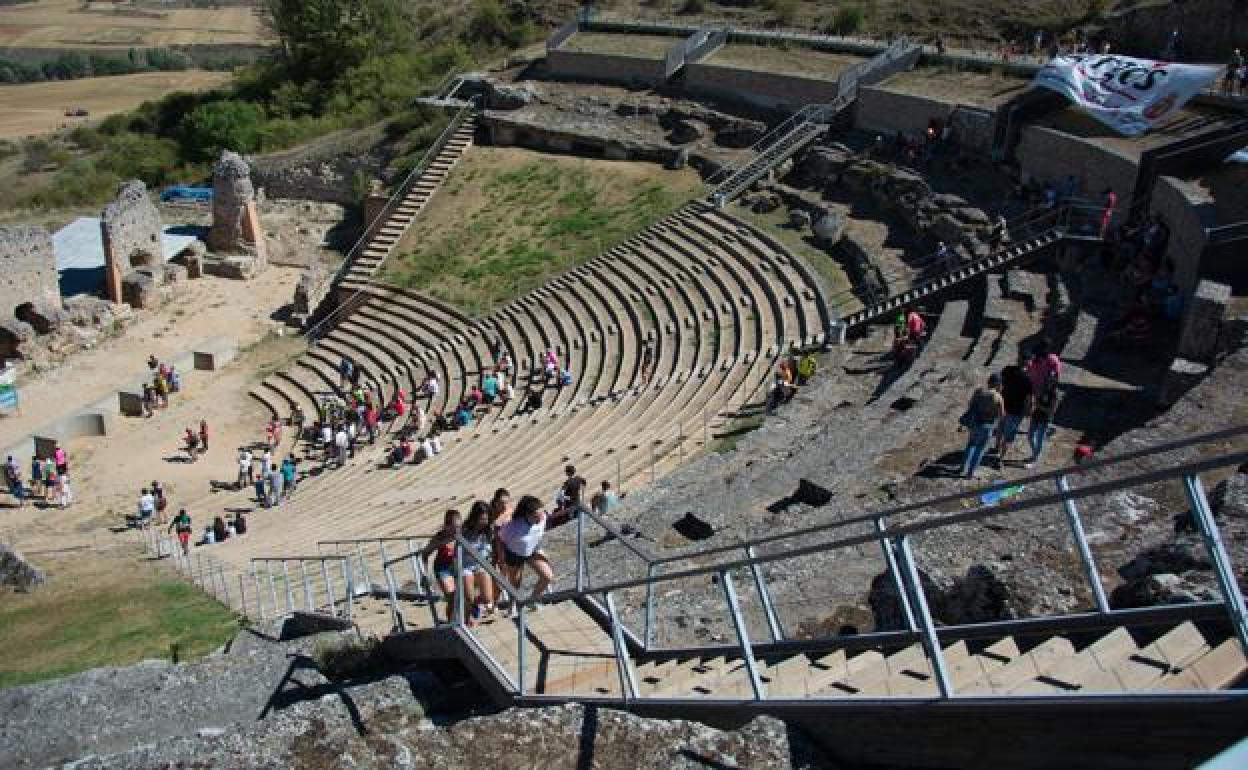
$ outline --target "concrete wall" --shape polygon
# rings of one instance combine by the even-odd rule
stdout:
[[[753,71],[710,64],[694,63],[686,65],[684,80],[686,90],[692,94],[705,95],[767,108],[796,109],[809,104],[830,102],[837,96],[838,81]]]
[[[1084,183],[1079,194],[1096,199],[1105,188],[1111,188],[1117,193],[1120,204],[1120,214],[1131,198],[1136,183],[1138,168],[1135,161],[1095,142],[1070,135],[1046,127],[1028,126],[1023,131],[1015,154],[1024,178],[1056,181],[1072,173]]]
[[[929,120],[934,117],[953,122],[955,140],[964,147],[986,155],[991,152],[995,114],[987,110],[916,95],[895,92],[879,87],[861,87],[854,111],[854,125],[857,129],[891,135],[900,130],[910,135],[920,134],[927,128]]]
[[[59,308],[61,304],[54,246],[48,231],[44,227],[16,226],[12,227],[0,227],[0,321],[15,320],[15,309],[24,303],[31,302],[41,309]]]
[[[623,56],[559,50],[547,52],[545,63],[546,74],[556,79],[579,80],[608,83],[657,85],[665,80],[663,59],[647,59]]]
[[[1212,203],[1203,192],[1183,180],[1174,177],[1162,176],[1155,181],[1149,210],[1162,217],[1171,230],[1166,256],[1174,262],[1176,269],[1176,280],[1185,298],[1190,296],[1198,282],[1205,250],[1208,245],[1206,228],[1216,225],[1216,215]]]

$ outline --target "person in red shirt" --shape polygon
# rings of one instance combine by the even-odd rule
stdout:
[[[907,315],[906,320],[906,327],[910,338],[916,345],[920,343],[926,335],[926,327],[924,319],[917,311],[912,309]]]

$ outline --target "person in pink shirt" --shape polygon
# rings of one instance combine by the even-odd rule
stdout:
[[[1060,358],[1055,354],[1049,351],[1047,342],[1041,340],[1033,349],[1031,358],[1026,364],[1027,375],[1031,381],[1033,394],[1041,392],[1051,377],[1055,383],[1061,380],[1062,364]]]
[[[60,476],[68,473],[68,463],[67,454],[63,447],[58,444],[54,450],[53,457],[57,472]]]

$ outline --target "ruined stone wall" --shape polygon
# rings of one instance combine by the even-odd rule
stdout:
[[[1161,216],[1170,229],[1170,236],[1167,247],[1166,257],[1174,262],[1176,269],[1175,278],[1185,298],[1190,296],[1199,279],[1203,255],[1208,244],[1206,228],[1216,224],[1212,203],[1198,189],[1178,178],[1165,176],[1156,179],[1150,203],[1151,212]]]
[[[694,63],[685,66],[685,89],[692,94],[716,97],[766,108],[786,107],[795,110],[808,104],[832,102],[838,93],[838,81],[754,71],[710,64]]]
[[[208,247],[219,254],[250,254],[262,263],[267,254],[255,207],[255,191],[250,178],[250,166],[242,157],[226,149],[214,167],[213,184],[214,189],[212,226],[208,236]]]
[[[135,267],[163,265],[163,256],[161,242],[162,221],[159,212],[149,198],[145,184],[139,180],[130,180],[121,186],[115,200],[106,206],[101,215],[101,228],[105,259],[105,287],[109,299],[115,302],[124,301],[122,283],[125,276]]]
[[[14,320],[16,308],[30,301],[42,310],[60,307],[61,303],[53,241],[44,227],[17,226],[13,227],[0,227],[0,321]]]
[[[1075,175],[1084,184],[1079,194],[1096,199],[1105,188],[1112,188],[1117,194],[1121,209],[1131,200],[1138,174],[1137,162],[1091,140],[1087,140],[1046,127],[1028,126],[1023,130],[1016,152],[1016,157],[1025,178],[1046,181],[1056,181],[1069,174]]]
[[[664,81],[664,61],[660,59],[650,59],[591,53],[557,50],[546,53],[545,68],[548,75],[555,79],[578,80],[607,83],[656,85]]]
[[[899,130],[911,136],[924,132],[932,118],[938,118],[943,121],[948,120],[957,107],[954,103],[908,94],[895,92],[877,87],[860,87],[854,110],[854,126],[861,130],[892,135]]]

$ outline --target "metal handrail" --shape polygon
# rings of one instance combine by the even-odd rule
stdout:
[[[358,594],[350,554],[328,555],[321,554],[313,556],[259,556],[250,559],[250,570],[255,590],[255,605],[258,617],[263,620],[269,617],[265,610],[264,591],[258,567],[264,568],[273,618],[296,612],[300,603],[296,598],[295,584],[291,577],[290,570],[291,565],[297,565],[301,587],[299,594],[305,612],[320,612],[323,606],[314,602],[314,589],[315,577],[309,578],[307,563],[319,564],[321,583],[324,588],[327,603],[325,607],[336,616],[335,608],[337,604],[336,591],[329,567],[330,563],[338,562],[343,582],[343,617],[350,622],[354,613],[354,600]],[[286,609],[282,611],[274,572],[268,566],[272,564],[280,565]]]
[[[458,130],[467,116],[478,108],[481,97],[473,96],[467,106],[462,107],[454,114],[446,127],[430,146],[420,160],[408,173],[382,210],[366,224],[365,228],[330,280],[330,285],[335,287],[350,269],[355,258],[373,239],[375,227],[386,220],[407,195],[411,188],[450,139]],[[344,312],[354,308],[356,299],[365,291],[357,290],[324,317],[304,332],[311,346],[319,339],[321,328]]]

